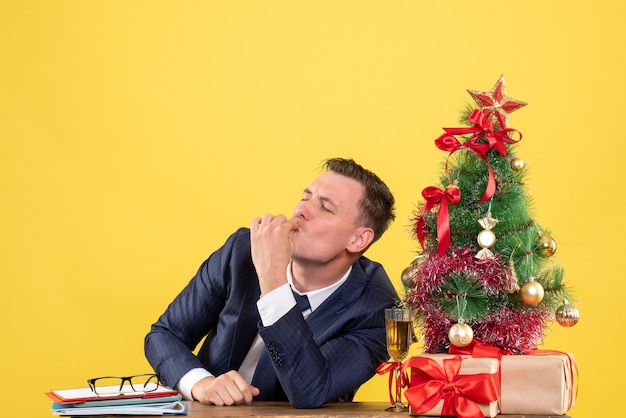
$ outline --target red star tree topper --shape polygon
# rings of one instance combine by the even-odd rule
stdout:
[[[525,102],[509,98],[506,94],[504,78],[502,74],[492,89],[488,92],[473,90],[467,90],[487,118],[489,123],[496,127],[503,129],[508,127],[508,114],[527,105]]]

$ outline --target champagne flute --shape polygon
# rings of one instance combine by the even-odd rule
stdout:
[[[394,404],[385,411],[401,412],[408,411],[408,407],[402,403],[401,393],[402,385],[401,375],[402,371],[402,361],[407,357],[412,339],[412,323],[411,312],[409,308],[385,308],[386,334],[386,340],[387,350],[393,362],[397,363],[394,369],[395,382],[396,386],[396,399]]]

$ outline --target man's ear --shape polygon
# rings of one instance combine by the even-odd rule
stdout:
[[[361,227],[357,229],[353,238],[348,245],[347,250],[353,253],[362,253],[372,242],[374,238],[374,232],[372,228],[365,227]]]

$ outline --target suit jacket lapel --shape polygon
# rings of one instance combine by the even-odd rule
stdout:
[[[258,324],[260,317],[256,306],[256,302],[260,296],[260,290],[257,277],[253,272],[250,272],[250,276],[248,280],[248,284],[243,295],[235,329],[233,335],[229,368],[235,370],[239,368],[248,352],[258,332]]]
[[[320,331],[326,328],[351,305],[358,299],[367,283],[366,274],[357,261],[353,266],[350,275],[342,285],[308,317],[307,321],[314,334],[318,335]]]

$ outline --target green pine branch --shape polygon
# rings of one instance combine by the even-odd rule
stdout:
[[[454,273],[450,275],[450,279],[446,281],[442,284],[442,293],[440,301],[442,308],[446,314],[453,318],[467,320],[465,321],[474,320],[483,316],[486,312],[488,307],[489,297],[485,292],[475,273],[468,272],[466,273]]]

